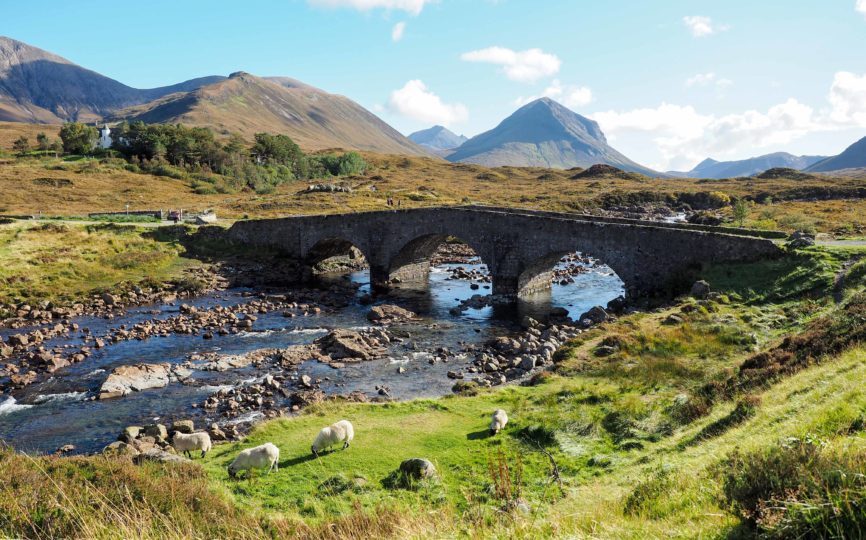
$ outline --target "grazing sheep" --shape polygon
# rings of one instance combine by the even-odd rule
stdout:
[[[211,450],[212,444],[209,434],[205,432],[186,434],[180,432],[176,432],[172,440],[172,446],[177,452],[181,452],[191,459],[191,451],[200,449],[202,458],[204,458],[207,452]]]
[[[347,449],[354,437],[354,431],[353,426],[348,420],[342,420],[330,426],[323,428],[318,434],[311,447],[312,452],[317,458],[319,452],[332,446],[340,442],[344,442],[343,449]]]
[[[269,472],[278,470],[279,450],[273,443],[266,443],[265,444],[252,448],[240,452],[233,462],[229,465],[228,469],[229,477],[236,478],[239,472],[255,469],[267,468]]]
[[[493,412],[490,428],[490,434],[495,435],[501,430],[505,427],[508,422],[508,417],[505,411],[501,409],[498,409]]]

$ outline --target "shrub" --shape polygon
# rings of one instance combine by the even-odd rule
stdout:
[[[765,538],[859,538],[866,529],[866,455],[853,452],[829,452],[813,441],[791,439],[782,445],[745,454],[736,451],[717,467],[722,477],[724,495],[734,511],[750,526],[756,528]]]

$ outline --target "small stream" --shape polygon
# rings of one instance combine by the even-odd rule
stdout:
[[[95,351],[89,359],[56,372],[51,379],[31,385],[12,396],[0,394],[0,439],[22,451],[49,453],[66,444],[74,444],[76,453],[96,452],[112,441],[125,426],[188,417],[194,418],[197,426],[225,421],[214,413],[192,407],[223,386],[234,385],[263,375],[252,367],[226,372],[194,371],[192,384],[173,383],[164,388],[135,392],[123,398],[101,401],[91,399],[113,367],[126,364],[167,362],[175,364],[184,362],[190,354],[205,352],[237,354],[265,348],[278,348],[309,343],[335,328],[368,328],[367,314],[370,308],[356,301],[344,308],[305,317],[285,318],[280,311],[259,316],[252,331],[203,340],[201,335],[178,335],[120,342]],[[459,352],[464,344],[481,343],[493,337],[518,331],[518,323],[525,314],[543,320],[552,307],[564,307],[574,319],[595,305],[604,305],[623,293],[622,282],[608,267],[600,266],[574,277],[575,283],[567,285],[554,284],[550,291],[522,300],[515,305],[470,309],[458,317],[448,312],[471,295],[489,293],[481,282],[475,291],[469,281],[449,279],[451,266],[483,270],[482,264],[439,265],[432,269],[428,284],[414,289],[405,287],[375,297],[375,303],[393,303],[411,310],[421,316],[418,321],[392,326],[390,331],[402,339],[390,345],[385,359],[353,364],[337,369],[313,361],[302,364],[297,371],[320,380],[320,388],[328,394],[359,391],[375,397],[377,385],[388,385],[392,399],[439,396],[450,393],[454,381],[447,378],[446,372],[468,365],[473,358],[461,354],[448,363],[429,363],[430,352],[442,347]],[[178,314],[178,306],[164,305],[137,307],[111,320],[83,316],[73,320],[97,336],[123,324],[129,325],[152,318],[166,318]],[[202,308],[248,302],[252,291],[230,290],[207,295],[186,303]],[[356,299],[369,292],[369,275],[366,270],[346,275],[321,278],[327,280],[351,280],[358,285]],[[80,336],[46,341],[45,347],[81,346]],[[404,366],[405,372],[399,374],[396,366]],[[249,421],[255,418],[247,417],[232,421]]]

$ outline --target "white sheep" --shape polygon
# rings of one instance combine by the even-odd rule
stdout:
[[[279,450],[273,443],[265,443],[265,444],[242,451],[228,467],[228,472],[231,478],[236,478],[239,472],[254,469],[268,468],[268,474],[272,471],[278,471]]]
[[[178,452],[182,452],[188,457],[192,457],[190,452],[194,450],[201,450],[201,458],[205,457],[206,453],[212,449],[212,443],[209,434],[205,432],[201,432],[189,434],[185,434],[180,432],[176,432],[172,440],[172,446]]]
[[[312,445],[311,450],[314,455],[318,457],[319,452],[341,442],[344,442],[343,449],[347,449],[354,437],[354,429],[352,423],[346,420],[342,420],[324,428],[319,432]]]
[[[490,430],[491,435],[495,435],[501,430],[505,427],[508,422],[508,417],[506,413],[503,409],[498,409],[493,412]]]

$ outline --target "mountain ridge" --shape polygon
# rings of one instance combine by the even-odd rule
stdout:
[[[113,110],[150,101],[175,92],[192,90],[226,78],[219,76],[201,77],[162,87],[147,89],[137,89],[78,65],[56,54],[8,37],[0,36],[0,121],[19,121],[39,123],[59,123],[65,121],[79,121],[94,122]]]
[[[305,150],[314,151],[332,148],[341,148],[410,155],[431,155],[427,151],[409,140],[377,116],[346,97],[329,93],[288,77],[259,77],[242,71],[233,73],[225,80],[200,87],[192,91],[171,94],[150,102],[117,111],[109,118],[113,121],[142,121],[148,123],[181,123],[212,128],[221,133],[237,133],[248,138],[259,132],[283,133],[288,135]]]
[[[831,172],[840,170],[866,167],[866,137],[863,137],[848,147],[838,155],[829,157],[812,165],[805,172]]]
[[[777,152],[740,160],[718,161],[708,157],[689,171],[667,171],[671,175],[677,177],[719,179],[752,176],[774,168],[787,168],[797,170],[803,170],[817,162],[823,160],[826,156],[796,156],[786,152]]]

